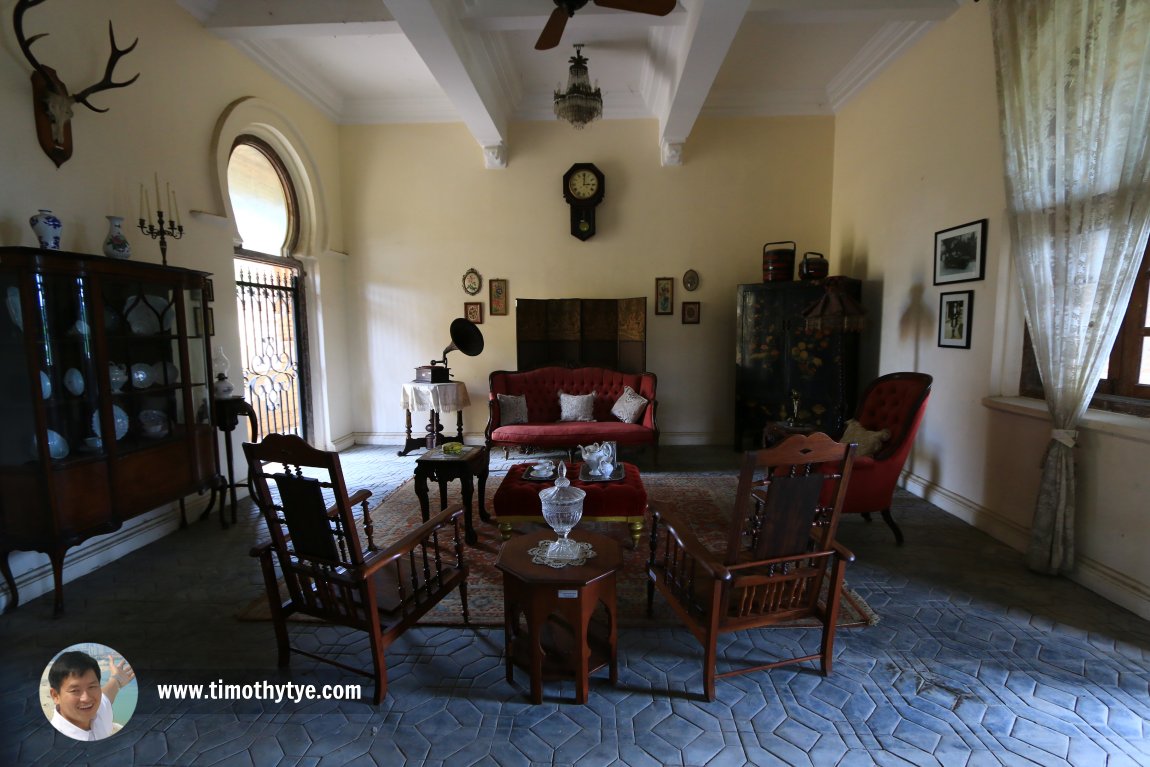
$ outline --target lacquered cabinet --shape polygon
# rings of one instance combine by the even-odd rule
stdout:
[[[115,531],[128,519],[212,486],[216,475],[210,402],[211,388],[210,344],[202,329],[207,304],[205,272],[74,253],[5,246],[0,249],[0,294],[7,304],[0,317],[0,533],[0,566],[10,592],[9,610],[19,602],[7,555],[12,551],[41,551],[50,557],[54,571],[56,611],[63,607],[62,570],[66,550],[93,536]]]
[[[739,450],[762,448],[763,431],[767,423],[792,421],[799,425],[836,436],[841,433],[845,420],[853,414],[857,395],[859,343],[858,333],[806,330],[804,313],[825,294],[822,282],[779,281],[737,286],[736,385],[734,449]],[[855,279],[835,278],[846,292],[858,301],[862,284]]]

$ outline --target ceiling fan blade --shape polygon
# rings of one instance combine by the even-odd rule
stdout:
[[[555,7],[535,45],[535,50],[544,50],[554,48],[559,44],[569,15],[560,7]]]
[[[595,5],[602,7],[626,11],[630,11],[659,16],[664,16],[670,13],[676,6],[677,0],[593,0]]]

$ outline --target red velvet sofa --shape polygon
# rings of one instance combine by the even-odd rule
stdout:
[[[630,374],[599,367],[569,368],[553,366],[526,371],[495,371],[489,375],[489,420],[485,433],[487,447],[568,448],[612,439],[619,446],[652,446],[656,459],[659,433],[656,424],[656,375],[652,373]],[[593,411],[594,421],[560,421],[560,391],[573,395],[595,394]],[[611,409],[627,386],[649,401],[637,423],[624,423],[611,414]],[[528,418],[525,424],[502,425],[498,394],[525,396]]]

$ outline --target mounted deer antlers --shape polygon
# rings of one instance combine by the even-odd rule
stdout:
[[[71,95],[53,68],[40,63],[31,51],[31,45],[48,33],[40,33],[26,38],[23,29],[23,17],[27,10],[42,3],[46,0],[18,0],[15,6],[13,19],[15,34],[21,50],[33,68],[32,81],[37,135],[41,146],[58,168],[72,155],[71,120],[74,104],[79,103],[98,113],[109,111],[92,105],[88,99],[97,92],[128,86],[138,80],[139,74],[124,82],[113,82],[113,73],[118,60],[135,49],[139,38],[124,50],[117,47],[111,20],[108,25],[110,41],[112,51],[102,80]]]

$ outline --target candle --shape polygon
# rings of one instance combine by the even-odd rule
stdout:
[[[146,189],[143,185],[141,185],[143,197],[143,203],[147,212],[151,210],[149,194]],[[142,220],[147,221],[150,219],[150,212],[144,216]]]
[[[182,226],[182,220],[180,216],[176,192],[173,188],[171,195],[173,215],[176,221],[177,226]]]
[[[158,213],[162,204],[162,199],[160,195],[160,189],[158,179],[158,171],[154,175],[155,195],[157,210]]]
[[[141,182],[139,190],[139,209],[140,211],[139,218],[141,222],[146,219],[146,205],[144,185]]]

